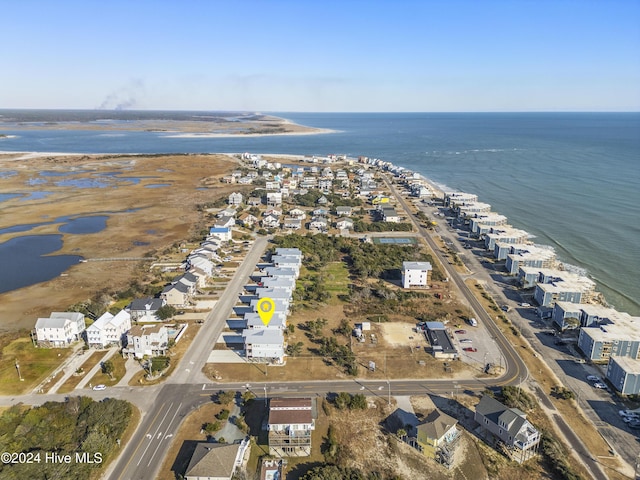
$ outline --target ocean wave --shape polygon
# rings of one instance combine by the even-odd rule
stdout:
[[[564,262],[563,261],[560,265],[565,271],[576,274],[582,276],[588,277],[589,273],[587,269],[583,267],[571,264]]]
[[[449,150],[447,151],[438,151],[436,150],[423,152],[427,155],[457,155],[473,153],[499,153],[506,152],[523,151],[526,149],[514,148],[486,148],[482,149],[470,149],[458,151]]]

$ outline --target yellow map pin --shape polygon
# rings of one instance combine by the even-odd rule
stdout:
[[[275,303],[273,299],[266,297],[261,299],[257,303],[257,310],[260,317],[264,325],[267,327],[275,311]]]

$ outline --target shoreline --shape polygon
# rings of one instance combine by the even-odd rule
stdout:
[[[110,157],[137,156],[143,158],[155,154],[143,153],[116,154],[94,153],[71,153],[49,152],[14,152],[0,151],[0,154],[9,156],[2,159],[9,162],[16,161],[27,161],[33,159],[40,159],[46,157],[51,157],[55,158],[62,157],[78,158],[78,157],[109,155]],[[408,168],[396,165],[391,162],[385,161],[378,159],[369,159],[367,165],[383,171],[389,172],[393,174],[398,173],[415,173],[416,179],[420,179],[431,190],[435,196],[443,197],[446,192],[456,192],[459,190],[439,184],[423,174],[420,174]],[[261,156],[275,158],[293,162],[310,163],[304,154],[282,154],[260,153]],[[584,268],[578,265],[573,265],[566,262],[561,259],[557,258],[556,261],[559,267],[572,272],[574,268],[585,270],[580,273],[595,281]],[[240,154],[240,152],[214,152],[198,155],[224,155],[231,156]],[[609,303],[602,292],[596,290],[602,301],[605,304],[610,308],[617,308]],[[354,166],[360,165],[356,158],[349,156],[348,161],[355,161]],[[551,246],[540,244],[540,246],[552,248]],[[176,154],[165,154],[163,155],[170,156]],[[318,156],[317,159],[322,159],[322,156]],[[184,155],[196,155],[188,153]],[[294,133],[297,134],[307,134],[305,133]],[[163,156],[162,153],[157,156]]]

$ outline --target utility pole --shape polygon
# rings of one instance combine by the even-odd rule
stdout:
[[[390,393],[390,382],[387,378],[388,390],[388,406],[391,406],[390,397],[391,396]]]
[[[264,391],[265,405],[265,409],[267,406],[267,388],[265,383],[264,387]]]
[[[20,381],[24,381],[24,380],[21,375],[19,363],[17,357],[15,360],[15,365],[19,378]]]

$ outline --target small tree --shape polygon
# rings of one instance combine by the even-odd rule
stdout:
[[[113,378],[113,373],[115,369],[113,362],[110,360],[108,360],[102,363],[102,371],[103,373],[108,375],[112,380]]]
[[[300,354],[302,350],[303,344],[302,342],[298,342],[294,344],[292,344],[287,346],[287,354],[294,357],[299,355]]]
[[[235,397],[235,392],[231,391],[220,391],[217,396],[218,402],[222,405],[227,405],[232,402]]]
[[[351,403],[351,396],[349,393],[345,392],[341,392],[336,396],[335,400],[335,404],[337,408],[343,410],[347,408],[348,408]]]
[[[214,422],[210,422],[206,423],[203,425],[203,429],[207,435],[211,436],[212,435],[219,430],[220,430],[221,426],[220,422],[216,421]]]
[[[164,305],[157,310],[156,315],[160,320],[167,320],[171,318],[176,315],[177,311],[178,310],[174,307],[169,305]]]
[[[367,402],[366,397],[362,394],[355,394],[351,399],[349,406],[349,408],[353,410],[356,409],[363,409],[363,410],[367,408]]]
[[[216,416],[219,420],[224,420],[228,419],[230,414],[229,410],[225,409],[221,410]]]

